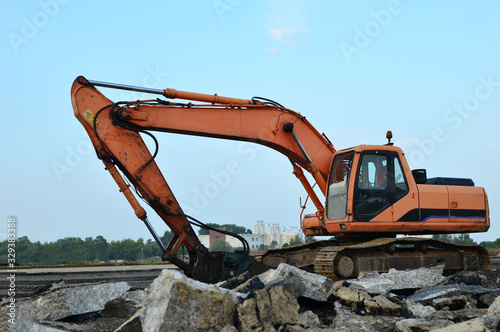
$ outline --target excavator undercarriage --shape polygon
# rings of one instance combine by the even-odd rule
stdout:
[[[287,248],[253,252],[256,260],[275,269],[280,263],[286,263],[327,277],[334,280],[358,277],[361,273],[374,272],[387,272],[392,268],[400,270],[444,264],[444,273],[453,273],[459,271],[490,270],[490,255],[484,247],[477,245],[462,245],[450,243],[428,238],[408,237],[401,238],[377,238],[365,242],[351,243],[332,240],[326,241],[317,241]]]

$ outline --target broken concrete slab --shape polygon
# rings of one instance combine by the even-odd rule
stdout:
[[[350,307],[358,313],[362,315],[368,314],[373,315],[401,315],[402,305],[391,299],[383,295],[377,294],[371,294],[361,286],[352,284],[348,286],[342,286],[332,295],[334,299],[338,299],[343,305]]]
[[[372,277],[370,278],[348,280],[347,283],[351,284],[355,284],[361,286],[367,290],[371,292],[382,294],[386,294],[390,292],[396,284],[391,280],[385,279],[379,278],[381,277],[375,278]]]
[[[127,291],[131,287],[125,282],[119,282],[115,283],[91,284],[72,287],[71,286],[58,288],[43,295],[37,298],[32,304],[31,310],[23,313],[36,320],[58,320],[69,316],[76,315],[98,311],[104,309],[106,303],[119,297]]]
[[[416,269],[406,270],[402,271],[394,269],[390,269],[389,272],[381,274],[381,278],[393,281],[395,285],[393,286],[392,290],[415,288],[431,287],[440,284],[444,280],[443,273],[445,265],[444,264],[440,264],[434,266]]]
[[[60,320],[72,316],[76,316],[103,310],[108,302],[121,296],[131,287],[125,282],[118,282],[116,283],[86,284],[77,286],[61,286],[45,293],[32,300],[19,301],[16,320],[17,322],[11,331],[33,331],[35,322]]]
[[[299,324],[299,311],[300,307],[295,298],[294,291],[295,291],[294,284],[286,280],[284,283],[280,283],[268,290],[270,301],[272,305],[271,314],[272,316],[270,321],[275,325],[294,324]],[[257,306],[260,311],[260,304],[257,300]]]
[[[478,318],[478,320],[482,322],[484,326],[491,330],[500,330],[500,296],[493,301],[493,302],[487,310],[487,311],[486,315]]]
[[[495,298],[495,299],[488,309],[488,314],[498,315],[500,318],[500,296],[499,296]]]
[[[397,322],[401,320],[401,317],[397,316],[376,316],[368,315],[364,316],[355,313],[351,308],[343,306],[340,302],[335,302],[334,305],[336,313],[332,323],[328,327],[327,331],[337,332],[354,331],[379,332],[380,331],[394,331],[394,328]]]
[[[483,316],[487,314],[487,309],[469,309],[451,310],[446,309],[437,311],[427,318],[440,319],[446,319],[455,322],[455,323],[460,322],[476,319]]]
[[[483,274],[476,271],[462,271],[447,277],[443,283],[445,285],[456,284],[460,284],[480,286],[487,287],[486,285],[490,283]]]
[[[241,327],[241,331],[244,332],[257,331],[262,329],[263,327],[259,319],[257,312],[256,298],[251,298],[244,301],[242,305],[237,308],[237,312],[239,320],[239,324]]]
[[[234,313],[240,303],[247,295],[240,294],[212,285],[196,281],[187,277],[178,271],[172,270],[165,270],[152,282],[147,291],[147,309],[143,327],[143,331],[181,331],[186,330],[209,331],[218,331],[228,325],[234,326]]]
[[[302,282],[305,287],[304,291],[299,295],[320,301],[326,301],[328,297],[328,293],[333,285],[333,281],[326,277],[316,274],[307,272],[282,262],[276,269],[267,271],[259,275],[258,278],[263,282],[266,287],[284,280],[287,280],[297,278]]]
[[[252,294],[252,298],[245,300],[242,305],[237,308],[237,325],[240,331],[275,331],[274,326],[300,325],[299,311],[300,307],[294,296],[294,286],[292,282],[286,281],[274,285],[268,289],[261,289],[256,291]]]
[[[480,296],[484,294],[493,294],[500,295],[500,290],[489,289],[478,286],[459,284],[447,285],[424,289],[418,291],[414,294],[408,297],[409,300],[427,305],[431,305],[439,309],[447,307],[455,310],[462,309],[465,303],[475,303]]]
[[[77,322],[59,321],[39,321],[37,322],[33,321],[28,324],[24,324],[27,322],[19,322],[15,324],[15,328],[7,329],[0,329],[0,331],[20,331],[27,332],[25,331],[33,332],[31,331],[40,332],[40,331],[47,332],[83,332],[106,331],[113,331],[121,325],[122,319],[105,318],[99,315],[97,315],[84,321],[76,323]]]
[[[431,287],[440,284],[445,279],[443,276],[444,265],[437,265],[432,267],[408,270],[400,271],[401,270],[390,269],[389,272],[380,274],[376,273],[363,274],[360,278],[352,280],[348,280],[348,282],[360,285],[369,291],[385,294],[389,293],[390,291],[408,289],[418,289],[424,287]]]
[[[416,319],[418,320],[407,319],[398,324],[399,331],[412,331],[416,329],[427,331],[423,328],[432,328],[427,326],[429,325],[441,328],[437,330],[432,329],[432,331],[440,331],[444,332],[451,331],[479,331],[500,330],[500,295],[488,309],[467,309],[451,311],[449,310],[442,310],[436,311],[424,319]],[[440,327],[437,325],[444,325]]]
[[[299,324],[299,306],[293,295],[293,292],[291,284],[284,283],[284,284],[269,290],[262,289],[255,292],[254,295],[256,303],[257,315],[259,319],[261,326],[263,326],[265,330],[273,330],[272,326],[286,324]]]
[[[63,332],[72,331],[72,330],[67,328],[71,328],[71,326],[68,327],[67,324],[57,324],[60,326],[49,326],[51,325],[35,322],[33,322],[31,326],[29,331],[32,332]]]
[[[132,305],[138,309],[143,308],[146,304],[147,294],[145,290],[143,289],[138,289],[134,290],[131,290],[124,293],[120,298],[124,300]]]
[[[397,332],[406,332],[417,331],[424,332],[433,331],[436,329],[443,328],[453,324],[453,322],[449,320],[430,319],[416,318],[411,318],[409,319],[403,319],[399,321],[395,324],[394,331]]]
[[[404,303],[404,304],[414,318],[424,318],[429,316],[436,312],[435,308],[431,306],[425,306],[422,304],[408,300]]]
[[[433,330],[433,332],[484,332],[491,331],[485,327],[480,321],[476,320],[470,320],[472,321],[467,321],[450,325],[446,327]]]
[[[301,326],[305,328],[313,328],[318,327],[316,328],[323,327],[323,325],[319,318],[316,314],[309,310],[299,314],[299,321]]]

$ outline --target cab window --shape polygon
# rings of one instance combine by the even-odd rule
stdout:
[[[399,160],[399,159],[398,155],[394,156],[394,167],[395,189],[395,194],[396,200],[397,200],[402,197],[408,193],[408,188],[402,167]]]
[[[370,189],[379,190],[383,190],[388,188],[388,180],[387,157],[383,155],[375,154],[365,154],[362,159],[361,165],[359,169],[358,179],[357,184],[358,188],[364,190]]]

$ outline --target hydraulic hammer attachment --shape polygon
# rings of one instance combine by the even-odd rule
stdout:
[[[238,250],[232,253],[230,252],[218,251],[210,252],[202,245],[197,256],[197,261],[191,272],[191,276],[193,279],[209,283],[214,283],[235,277],[246,271],[248,271],[252,277],[270,269],[270,267],[257,261],[253,256],[249,256],[247,252]]]

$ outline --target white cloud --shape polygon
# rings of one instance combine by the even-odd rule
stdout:
[[[263,19],[260,23],[260,26],[266,30],[267,34],[272,40],[281,44],[289,46],[300,45],[305,43],[304,35],[309,32],[309,28],[307,27],[309,2],[301,0],[295,1],[286,1],[270,1],[266,3],[266,8],[263,14]]]

